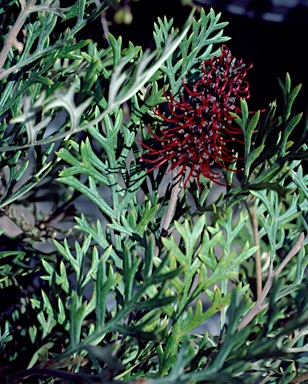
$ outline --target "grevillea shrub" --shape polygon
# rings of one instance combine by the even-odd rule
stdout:
[[[172,20],[158,19],[154,26],[154,51],[144,51],[132,41],[124,47],[121,37],[107,34],[112,14],[118,22],[131,20],[130,2],[75,0],[68,5],[61,0],[9,0],[0,4],[0,142],[1,183],[0,190],[0,381],[7,383],[248,383],[296,383],[307,381],[307,239],[308,177],[305,173],[307,157],[307,119],[291,111],[302,86],[292,86],[290,74],[278,82],[282,93],[267,107],[261,99],[258,112],[249,108],[249,78],[253,73],[252,65],[231,55],[223,29],[227,25],[213,9],[207,15],[202,8],[194,8],[180,31],[174,29]],[[105,34],[105,48],[101,48],[91,39],[81,41],[79,31],[100,17],[99,34]]]

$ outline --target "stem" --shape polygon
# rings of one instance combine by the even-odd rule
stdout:
[[[307,372],[302,374],[298,376],[297,376],[288,383],[292,384],[291,383],[297,384],[305,381],[308,380],[308,374]]]
[[[253,231],[254,245],[258,247],[255,254],[255,259],[256,279],[256,294],[257,300],[260,296],[262,291],[262,274],[261,259],[260,246],[258,228],[258,223],[255,206],[255,200],[254,196],[252,200],[248,202],[244,200],[244,204],[249,214],[250,219]]]
[[[224,306],[220,311],[220,330],[222,331],[227,322],[226,319],[227,312],[228,306]],[[222,280],[220,283],[221,292],[222,296],[223,296],[227,295],[228,291],[228,280]]]
[[[283,261],[277,269],[273,271],[271,267],[270,269],[267,281],[260,295],[252,309],[249,311],[239,324],[237,328],[239,330],[243,329],[247,325],[251,322],[258,313],[264,309],[264,301],[272,285],[274,277],[276,277],[280,274],[287,264],[291,259],[293,257],[298,253],[303,245],[304,239],[305,238],[304,233],[301,233],[296,243],[287,255]]]
[[[26,5],[24,9],[22,9],[15,23],[9,32],[7,36],[2,50],[0,56],[0,71],[1,73],[6,60],[10,50],[16,39],[18,34],[23,26],[28,15],[31,11],[31,7],[36,3],[36,0],[29,0]]]
[[[254,198],[250,205],[250,217],[252,225],[253,230],[254,244],[258,247],[255,254],[255,258],[256,278],[256,289],[257,299],[261,296],[262,288],[262,274],[261,259],[260,246],[258,228],[258,223],[255,206],[255,201],[256,199]]]
[[[168,232],[170,224],[172,221],[176,208],[178,198],[181,188],[181,178],[177,177],[179,176],[179,171],[176,167],[172,171],[173,182],[170,200],[169,203],[165,217],[162,223],[161,236],[164,231]],[[162,246],[161,237],[157,240],[157,243],[155,251],[155,257],[157,257]]]
[[[174,216],[174,215],[176,208],[178,198],[181,188],[180,181],[182,180],[178,178],[179,174],[179,172],[178,168],[174,168],[172,171],[173,183],[169,204],[165,218],[163,222],[162,229],[167,231],[168,230]]]
[[[103,12],[102,14],[101,12],[100,19],[103,30],[104,35],[108,44],[109,45],[110,45],[109,36],[108,37],[109,31],[109,30],[105,15],[105,12]],[[101,4],[100,1],[101,0],[95,0],[95,4],[97,8],[99,8]]]

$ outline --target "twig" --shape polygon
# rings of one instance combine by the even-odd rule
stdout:
[[[298,376],[297,376],[288,383],[292,384],[290,383],[295,384],[300,383],[305,381],[308,380],[308,374],[307,372],[302,374]]]
[[[109,36],[108,37],[109,31],[109,30],[107,22],[104,11],[102,14],[101,12],[100,18],[101,24],[103,29],[104,35],[108,44],[109,45],[110,45]],[[95,0],[95,4],[98,9],[100,5],[101,5],[100,0]]]
[[[170,199],[166,214],[162,224],[161,235],[164,231],[168,231],[170,224],[172,221],[176,208],[178,198],[181,188],[181,179],[179,176],[179,172],[178,168],[174,168],[172,171],[173,182]],[[155,256],[157,257],[159,253],[159,251],[162,245],[161,240],[159,237],[155,251]]]
[[[19,32],[24,24],[32,6],[36,3],[36,0],[29,0],[26,5],[22,10],[19,15],[14,25],[9,32],[7,36],[2,50],[0,54],[0,72],[1,72],[6,60],[10,50],[12,46],[16,40]]]
[[[179,171],[177,167],[172,170],[173,183],[172,188],[171,195],[168,208],[166,214],[162,227],[162,229],[167,231],[174,216],[175,211],[179,194],[181,187],[180,183],[181,179],[177,176],[179,176]]]
[[[294,246],[291,250],[287,255],[279,266],[274,273],[274,276],[278,276],[280,274],[287,264],[291,259],[294,256],[299,252],[303,244],[304,240],[305,237],[303,232],[302,232],[298,240]]]
[[[255,254],[256,277],[256,288],[257,300],[260,296],[262,291],[262,276],[261,261],[260,246],[258,228],[258,222],[256,214],[255,203],[255,198],[254,198],[250,205],[250,207],[249,212],[253,230],[254,244],[258,247]]]
[[[276,277],[280,274],[287,264],[291,259],[293,257],[299,252],[303,244],[305,238],[304,233],[301,233],[296,243],[287,255],[283,261],[277,269],[273,271],[271,267],[270,269],[267,281],[258,299],[253,307],[241,321],[237,328],[239,330],[243,329],[246,325],[250,323],[259,312],[263,310],[264,306],[263,302],[271,288],[273,281],[274,277]]]

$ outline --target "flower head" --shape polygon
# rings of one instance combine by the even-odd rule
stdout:
[[[215,165],[228,170],[231,163],[237,160],[229,143],[235,142],[242,143],[242,131],[234,125],[234,119],[229,112],[239,113],[239,108],[236,103],[242,98],[247,99],[250,95],[248,82],[244,80],[248,70],[252,67],[252,64],[247,65],[233,57],[226,46],[222,44],[220,56],[214,56],[210,59],[205,61],[202,66],[202,76],[193,84],[186,84],[183,79],[183,91],[178,101],[171,93],[165,95],[167,102],[167,113],[162,112],[158,107],[154,112],[164,120],[164,124],[154,133],[149,127],[149,131],[159,144],[159,148],[150,146],[142,140],[141,144],[147,151],[146,155],[142,156],[142,160],[154,166],[148,171],[152,171],[167,162],[171,161],[170,171],[180,165],[180,174],[185,174],[186,170],[191,169],[184,183],[185,187],[191,177],[196,177],[199,185],[201,174],[219,185],[224,185],[221,174],[212,170]]]

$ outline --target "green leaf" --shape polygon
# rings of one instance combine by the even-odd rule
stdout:
[[[66,58],[74,60],[80,60],[86,54],[83,52],[81,52],[81,56],[77,55],[72,56],[72,52],[76,52],[83,48],[91,42],[90,38],[85,40],[78,41],[76,44],[70,44],[66,46],[59,49],[58,57],[61,58]]]
[[[287,146],[287,142],[290,135],[296,126],[297,126],[303,115],[303,113],[301,113],[297,115],[292,117],[287,123],[283,131],[282,138],[282,139],[279,146],[280,146],[280,156],[284,156],[286,152]]]
[[[60,267],[60,275],[57,273],[54,265],[52,265],[45,260],[42,260],[43,267],[44,267],[49,276],[42,276],[41,278],[44,280],[50,281],[50,282],[54,281],[56,284],[60,285],[63,290],[64,290],[68,295],[71,290],[69,282],[67,277],[65,265],[61,260]]]
[[[291,113],[291,111],[294,101],[298,94],[300,90],[302,85],[300,83],[299,85],[295,87],[292,91],[288,93],[287,103],[286,108],[285,116],[286,120],[288,120]]]
[[[139,222],[137,226],[137,234],[138,232],[141,236],[145,230],[147,226],[152,220],[154,215],[155,215],[159,208],[159,204],[157,204],[152,207],[151,208],[149,203],[149,206],[147,203],[146,208],[146,209]]]
[[[58,297],[58,308],[59,312],[56,311],[50,301],[49,298],[44,291],[40,291],[42,292],[42,296],[43,302],[39,300],[35,299],[31,299],[32,304],[37,308],[43,310],[47,315],[52,317],[54,319],[67,330],[68,330],[69,326],[69,324],[66,318],[66,315],[63,303],[60,297]]]
[[[307,186],[308,184],[305,179],[302,166],[299,166],[297,172],[293,171],[292,169],[291,174],[292,179],[294,182],[301,190],[304,194],[306,199],[308,200],[308,188]]]
[[[192,331],[200,325],[205,321],[210,318],[225,307],[230,304],[231,300],[231,294],[227,294],[226,296],[222,297],[220,290],[216,286],[215,288],[211,306],[203,313],[203,305],[201,299],[197,300],[195,308],[193,312],[193,317],[185,327],[181,329],[181,335],[185,334]]]
[[[101,330],[105,323],[106,319],[106,311],[107,297],[111,290],[118,280],[118,274],[113,272],[112,266],[107,264],[106,261],[111,252],[111,247],[105,251],[105,252],[101,257],[98,266],[96,282],[95,286],[96,298],[96,317],[97,315],[96,328],[97,330]]]
[[[53,85],[54,84],[52,80],[46,77],[40,76],[39,75],[36,79],[39,83],[49,86],[49,85]]]
[[[116,67],[119,63],[121,59],[122,43],[122,39],[121,35],[117,40],[110,32],[108,36],[109,38],[110,44],[112,48],[113,52],[114,67]]]
[[[259,157],[265,146],[266,145],[260,145],[260,146],[254,149],[249,153],[245,162],[245,166],[244,170],[245,174],[248,180],[250,174],[250,170],[251,166],[256,159],[259,158]]]
[[[222,232],[220,231],[216,233],[210,237],[208,231],[204,231],[204,234],[202,239],[202,243],[198,253],[198,256],[203,263],[213,271],[216,267],[218,262],[212,251],[216,245],[217,246],[220,242],[220,239],[222,235]]]
[[[197,242],[200,240],[201,234],[204,228],[205,222],[205,216],[203,215],[199,217],[199,218],[190,231],[190,229],[188,220],[185,220],[184,225],[185,226],[183,226],[176,221],[175,222],[175,226],[177,230],[183,239],[185,243],[186,253],[187,258],[190,259],[193,253],[193,250]]]
[[[71,176],[61,176],[59,179],[61,182],[73,188],[81,193],[86,196],[98,206],[101,211],[110,217],[114,217],[114,211],[110,206],[103,198],[97,189],[95,181],[90,175],[89,178],[89,188],[83,183],[75,177]]]
[[[1,327],[0,328],[0,341],[1,349],[0,349],[2,352],[2,348],[6,343],[10,342],[13,338],[12,334],[11,336],[11,331],[10,326],[8,321],[5,321],[5,323],[3,332],[2,334]]]
[[[173,279],[179,276],[184,272],[183,268],[179,268],[171,271],[167,273],[158,274],[160,273],[155,273],[153,277],[152,277],[150,281],[154,284],[158,284],[166,282],[167,280],[171,280],[172,283],[173,284],[175,285],[173,280],[172,282],[172,278]]]
[[[183,254],[175,242],[173,237],[170,238],[172,239],[162,238],[162,242],[165,248],[169,251],[170,255],[170,256],[174,256],[178,262],[179,262],[186,272],[188,271],[188,260],[186,256],[186,255]]]
[[[35,352],[30,361],[27,367],[27,369],[29,369],[33,368],[35,364],[39,361],[43,361],[44,363],[48,360],[48,356],[49,350],[53,348],[54,346],[54,342],[47,342],[47,343],[43,345]]]
[[[144,272],[145,280],[149,278],[151,276],[153,268],[154,256],[155,255],[156,241],[154,234],[150,234],[147,240],[147,242],[145,252],[144,268]]]
[[[149,299],[145,301],[140,302],[135,304],[134,306],[136,310],[152,310],[152,309],[164,307],[175,302],[178,298],[177,296],[170,296],[159,299],[160,298],[157,298]]]
[[[291,79],[289,74],[287,71],[286,76],[286,81],[285,88],[286,94],[289,94],[291,89]]]
[[[77,345],[80,341],[82,323],[86,316],[86,309],[87,303],[85,302],[81,302],[81,298],[78,296],[77,292],[73,291],[71,299],[72,299],[72,301],[70,307],[70,346],[73,347]]]
[[[260,110],[257,111],[257,112],[253,114],[253,115],[250,119],[247,125],[247,127],[244,131],[244,133],[246,153],[245,157],[247,158],[251,144],[251,142],[252,136],[256,128],[260,118]]]
[[[44,312],[42,311],[38,313],[37,318],[41,326],[43,332],[42,337],[43,338],[44,338],[48,335],[51,334],[52,329],[57,325],[57,321],[52,317],[53,316],[47,315],[47,320],[45,319]]]
[[[124,288],[125,300],[130,301],[132,297],[134,284],[134,280],[136,279],[136,273],[139,266],[141,262],[141,259],[137,257],[133,254],[132,256],[131,251],[127,246],[125,246],[124,251]]]
[[[245,99],[241,98],[240,100],[241,114],[241,119],[243,123],[246,126],[248,120],[248,116],[249,112],[248,109],[248,105]]]
[[[102,226],[102,223],[98,220],[96,221],[96,225],[90,225],[88,221],[84,215],[81,215],[81,218],[75,217],[76,222],[79,224],[74,227],[78,230],[80,230],[86,233],[91,235],[91,237],[95,240],[97,244],[103,248],[105,251],[108,247],[110,250],[110,255],[113,259],[115,263],[115,264],[118,268],[122,269],[122,265],[123,263],[115,251],[111,248],[111,244],[109,242],[106,238],[106,233]],[[108,256],[109,258],[109,253]]]

